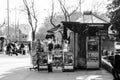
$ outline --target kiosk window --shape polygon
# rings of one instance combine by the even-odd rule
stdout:
[[[92,42],[88,42],[88,51],[98,51],[98,46],[97,42],[93,41]]]

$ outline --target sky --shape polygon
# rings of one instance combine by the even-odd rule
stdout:
[[[19,24],[28,24],[27,17],[26,13],[22,11],[24,8],[23,0],[9,0],[9,11],[10,9],[9,13],[10,19],[9,17],[10,24],[17,24],[19,20]],[[52,0],[34,0],[35,2],[35,7],[37,12],[37,16],[39,20],[38,26],[39,24],[39,26],[43,25],[44,20],[49,14],[50,16],[51,10],[51,2]],[[99,8],[99,12],[105,13],[106,12],[106,8],[105,7],[107,3],[107,0],[82,0],[81,11],[83,12],[87,10],[93,10],[95,6],[96,3],[102,3],[102,4]],[[1,1],[0,4],[0,23],[1,25],[4,21],[5,19],[7,23],[7,0],[0,0]],[[67,1],[66,5],[68,6],[70,5],[75,6],[79,4],[77,4],[78,0],[65,0]],[[57,0],[54,0],[55,2],[55,12],[61,12],[59,4]],[[26,0],[29,1],[31,0]]]

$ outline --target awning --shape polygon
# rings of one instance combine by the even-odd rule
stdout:
[[[75,32],[78,33],[84,30],[85,30],[87,25],[86,24],[82,24],[78,22],[62,22],[65,28],[71,29],[70,30]]]
[[[108,31],[108,27],[110,26],[110,23],[86,23],[72,22],[62,22],[65,28],[67,28],[75,32],[76,33],[84,33],[85,31],[89,32],[87,31],[94,33],[100,30],[103,30]]]

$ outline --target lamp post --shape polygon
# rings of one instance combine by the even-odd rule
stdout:
[[[16,32],[16,5],[15,8],[15,41],[16,39],[16,35],[17,37]]]
[[[8,21],[7,19],[8,23],[8,31],[7,38],[8,40],[10,36],[9,35],[9,0],[7,0],[7,17]]]

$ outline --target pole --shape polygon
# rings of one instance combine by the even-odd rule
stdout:
[[[16,5],[15,7],[15,41],[16,39]]]
[[[8,24],[8,32],[7,37],[9,40],[10,35],[9,37],[9,0],[7,0],[7,12]]]
[[[18,28],[19,38],[19,42],[20,40],[20,33],[19,24],[19,20],[18,22]]]
[[[81,0],[80,1],[80,13],[81,11]]]

